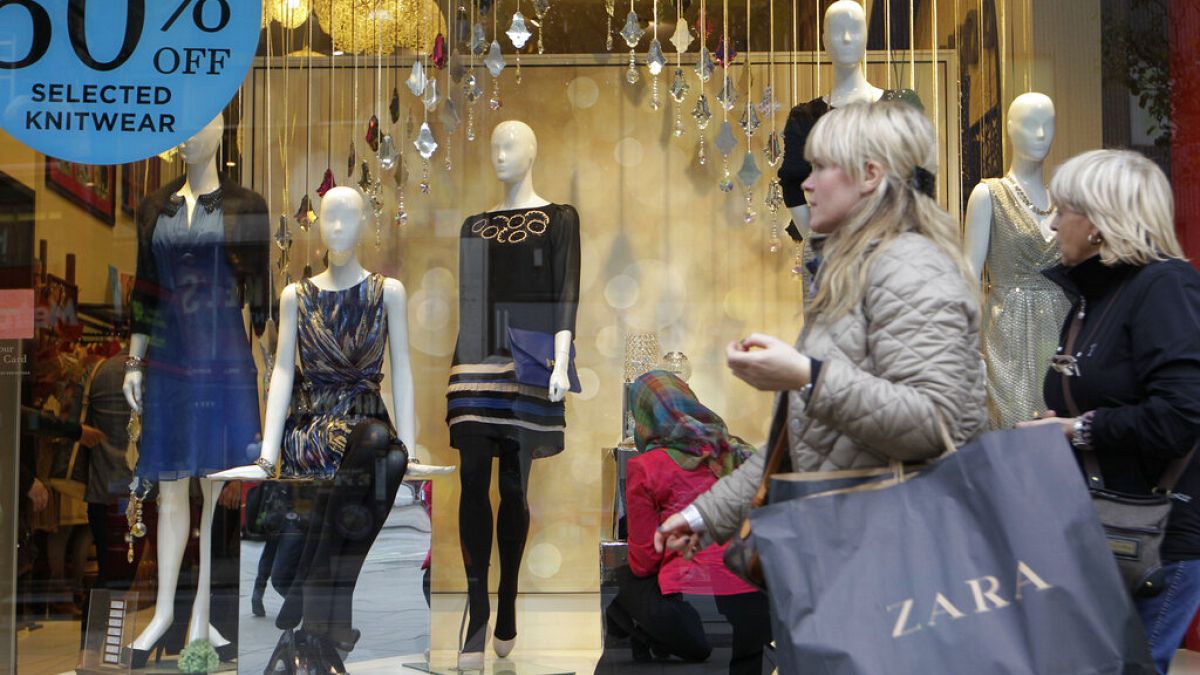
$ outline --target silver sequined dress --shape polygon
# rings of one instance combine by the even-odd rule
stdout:
[[[1048,363],[1057,346],[1060,329],[1070,307],[1069,301],[1058,286],[1042,275],[1041,271],[1058,263],[1059,257],[1055,240],[1045,241],[1038,222],[1002,179],[985,179],[992,201],[992,217],[986,265],[989,282],[984,315],[983,349],[987,365],[990,417],[993,428],[1012,428],[1016,422],[1029,419],[1034,412],[1045,410],[1042,385]]]

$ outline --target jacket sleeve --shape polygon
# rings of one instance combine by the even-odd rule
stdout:
[[[627,466],[626,501],[626,517],[629,565],[635,576],[648,577],[657,574],[663,560],[663,554],[656,552],[653,543],[654,534],[661,519],[654,495],[652,481],[653,477],[649,475],[642,459],[645,454],[631,460]]]
[[[160,284],[154,257],[152,241],[153,228],[158,216],[152,207],[153,200],[145,199],[138,208],[137,225],[137,243],[135,280],[131,295],[131,330],[132,334],[152,335],[162,289]]]
[[[752,455],[732,473],[716,482],[707,492],[699,496],[692,504],[701,513],[710,536],[719,543],[724,543],[735,534],[749,513],[750,503],[761,484],[767,451],[761,449]]]
[[[957,446],[979,433],[984,424],[985,397],[984,372],[979,350],[977,302],[953,263],[929,244],[920,248],[897,241],[891,254],[884,252],[870,266],[864,303],[867,326],[867,345],[872,372],[844,359],[831,358],[824,361],[807,408],[807,414],[844,433],[863,446],[877,450],[880,455],[905,461],[919,461],[937,457],[945,448],[937,420],[945,424]]]
[[[1166,459],[1185,455],[1200,438],[1200,342],[1200,276],[1189,271],[1183,279],[1175,275],[1158,275],[1134,305],[1129,337],[1135,372],[1141,376],[1142,401],[1135,405],[1097,408],[1092,421],[1092,442],[1097,451],[1120,452],[1136,452],[1144,456]]]
[[[553,245],[552,262],[556,295],[554,315],[554,332],[569,330],[574,335],[575,331],[580,279],[580,249],[579,220],[577,212],[571,205],[564,205],[560,211],[560,217],[551,234]]]

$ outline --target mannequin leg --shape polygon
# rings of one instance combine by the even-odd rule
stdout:
[[[211,580],[212,562],[212,529],[216,500],[224,484],[220,481],[199,480],[203,500],[200,524],[199,551],[199,569],[196,594],[192,609],[187,639],[188,643],[197,640],[208,640],[215,648],[230,643],[210,623]]]
[[[174,602],[180,567],[190,531],[189,481],[185,480],[161,481],[158,486],[159,494],[157,536],[157,569],[158,585],[154,618],[131,644],[134,649],[148,651],[165,634],[174,620]]]
[[[532,452],[519,446],[515,442],[506,440],[502,444],[498,481],[500,496],[497,518],[496,535],[499,554],[500,577],[498,587],[497,616],[494,633],[495,637],[504,640],[510,640],[517,635],[515,603],[518,592],[519,573],[528,534],[530,518],[527,496],[527,491],[532,461]]]
[[[462,652],[482,652],[486,641],[486,628],[490,613],[488,590],[488,571],[492,546],[493,520],[489,493],[494,442],[492,438],[472,436],[460,442],[460,474],[459,535],[467,581],[469,618]]]

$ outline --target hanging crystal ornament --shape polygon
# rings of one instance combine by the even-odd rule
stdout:
[[[293,245],[294,239],[288,227],[288,218],[282,214],[279,219],[279,225],[274,235],[274,242],[281,252],[286,254]]]
[[[486,39],[484,25],[480,22],[474,25],[473,30],[473,34],[471,46],[471,51],[476,55],[482,55],[488,50],[488,43]]]
[[[737,142],[733,135],[731,124],[727,120],[722,123],[715,144],[722,156],[723,170],[723,177],[718,186],[722,192],[730,192],[734,187],[729,168],[728,158],[731,153],[736,147]]]
[[[545,14],[549,11],[550,7],[549,0],[532,0],[537,18],[536,25],[538,28],[538,41],[537,50],[540,55],[544,53],[543,35],[545,22],[544,21]]]
[[[732,43],[722,39],[719,44],[714,57],[717,63],[724,68],[727,68],[729,64],[733,62],[738,54]]]
[[[372,114],[368,121],[367,130],[364,138],[373,153],[378,150],[379,136],[379,125],[377,116]]]
[[[626,74],[626,80],[630,85],[635,84],[639,81],[640,77],[636,67],[636,48],[644,34],[637,15],[633,10],[631,5],[631,11],[628,13],[626,22],[621,32],[622,37],[630,49],[629,64]]]
[[[696,73],[702,83],[708,82],[714,72],[715,66],[711,54],[707,48],[702,43],[695,69]]]
[[[421,98],[425,110],[432,111],[436,109],[438,104],[439,99],[437,91],[437,81],[434,79],[430,79],[427,84],[426,89]]]
[[[347,177],[352,177],[353,175],[356,164],[356,148],[353,140],[351,139],[349,146],[349,151],[347,163]]]
[[[452,135],[461,122],[460,117],[452,98],[447,98],[442,106],[439,118],[447,135]]]
[[[727,72],[724,77],[722,86],[717,96],[717,100],[726,111],[732,110],[736,103],[738,96],[737,92],[730,75]]]
[[[613,43],[612,35],[613,35],[612,23],[615,15],[615,0],[605,0],[605,8],[607,16],[606,33],[606,51],[612,51]]]
[[[506,33],[511,42],[516,49],[522,49],[532,35],[526,26],[525,19],[519,10],[513,15],[511,24]]]
[[[304,231],[308,231],[309,227],[316,221],[316,215],[312,208],[310,197],[306,193],[302,198],[298,209],[294,217],[300,228]]]
[[[468,102],[474,102],[480,98],[483,94],[483,90],[479,87],[477,77],[472,73],[467,76],[464,83],[464,94]]]
[[[690,88],[684,76],[684,72],[682,68],[676,68],[670,91],[672,97],[677,103],[681,104]]]
[[[697,100],[692,110],[691,115],[697,126],[700,131],[699,135],[698,150],[698,162],[702,165],[706,164],[705,137],[704,131],[707,127],[712,116],[706,95],[702,91]]]
[[[768,247],[770,253],[778,253],[782,247],[778,217],[780,208],[783,204],[783,194],[780,180],[776,177],[772,179],[768,186],[765,203],[770,213],[770,235]]]
[[[674,46],[678,53],[686,53],[693,39],[692,35],[685,21],[677,21],[676,29],[670,41]]]
[[[499,42],[495,40],[491,43],[488,54],[484,61],[485,65],[493,78],[498,78],[505,67],[506,63],[501,50]]]
[[[742,184],[745,192],[746,208],[744,215],[744,220],[747,224],[753,222],[757,215],[752,206],[753,199],[752,190],[755,183],[761,178],[762,174],[756,163],[753,151],[747,150],[744,156],[742,165],[737,174],[739,180]]]
[[[396,167],[399,160],[399,154],[393,140],[391,134],[385,133],[382,137],[377,155],[380,169],[384,171],[389,171]]]
[[[413,64],[411,68],[410,74],[406,81],[407,87],[414,96],[420,97],[426,86],[427,80],[422,61],[419,57]]]
[[[765,144],[764,151],[764,156],[769,166],[773,168],[777,166],[782,158],[783,153],[778,133],[773,130],[769,135]]]
[[[361,163],[361,174],[358,185],[364,193],[370,189],[372,182],[369,166],[367,160],[363,159]]]
[[[337,185],[335,181],[334,174],[330,168],[327,168],[324,173],[322,182],[316,190],[316,193],[323,198],[328,191]]]
[[[421,156],[426,160],[430,158],[438,148],[438,145],[429,126],[428,122],[423,122],[420,127],[417,137],[413,143]]]
[[[652,78],[652,87],[650,104],[651,110],[657,110],[659,106],[658,77],[666,63],[665,57],[663,53],[658,38],[652,40],[647,56],[647,66]]]
[[[398,90],[395,86],[389,103],[389,111],[391,122],[394,124],[399,120],[400,105]]]
[[[433,49],[431,55],[431,62],[437,70],[441,70],[446,66],[448,54],[446,44],[446,40],[443,34],[439,33],[435,37]]]
[[[761,124],[755,106],[748,102],[740,119],[740,125],[747,137],[752,137]]]
[[[772,87],[769,85],[764,88],[761,101],[757,104],[758,110],[763,116],[771,116],[782,107],[780,103],[774,99]]]

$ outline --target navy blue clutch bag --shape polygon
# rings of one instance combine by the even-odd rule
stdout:
[[[520,329],[508,326],[507,331],[518,383],[547,389],[555,358],[554,335],[545,332]],[[568,369],[569,391],[576,393],[582,391],[575,365],[575,347],[571,345]]]

